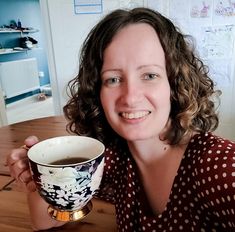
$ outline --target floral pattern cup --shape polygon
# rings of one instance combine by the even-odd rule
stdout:
[[[29,149],[28,154],[29,162],[32,175],[38,191],[42,198],[49,204],[48,213],[55,219],[62,221],[73,221],[78,220],[87,215],[91,209],[91,199],[98,189],[102,178],[104,163],[104,145],[97,140],[89,137],[79,136],[62,136],[52,138],[39,142]],[[83,162],[64,164],[52,164],[56,161],[78,157],[84,158]]]

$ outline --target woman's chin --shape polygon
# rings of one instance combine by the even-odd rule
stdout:
[[[139,133],[135,134],[131,134],[129,133],[125,135],[121,135],[121,137],[122,137],[129,142],[131,142],[146,140],[150,138],[150,136],[144,135]]]

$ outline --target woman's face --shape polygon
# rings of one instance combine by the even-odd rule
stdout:
[[[102,85],[100,95],[102,106],[108,121],[112,128],[122,137],[129,141],[144,140],[158,136],[163,130],[168,120],[170,111],[170,88],[166,71],[165,62],[165,57],[164,52],[157,35],[153,28],[147,24],[140,23],[129,25],[122,29],[113,39],[104,52],[104,60],[101,72]]]

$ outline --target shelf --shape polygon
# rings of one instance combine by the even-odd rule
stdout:
[[[11,54],[22,52],[25,52],[26,49],[22,50],[17,50],[5,51],[1,51],[1,48],[0,51],[0,55]]]
[[[24,30],[20,30],[10,29],[0,28],[0,33],[35,33],[40,31],[36,29]]]
[[[22,37],[25,36],[22,34],[35,33],[40,31],[38,29],[30,28],[25,28],[25,30],[12,29],[10,28],[0,27],[0,34],[4,34],[17,33]],[[5,48],[0,44],[2,48],[0,48],[0,55],[10,54],[26,52],[32,50],[37,49],[37,47],[27,48],[19,49],[15,49],[19,47],[9,48]]]
[[[37,47],[34,48],[30,49],[23,48],[25,49],[21,50],[15,50],[10,48],[4,49],[0,49],[0,55],[10,54],[19,53],[31,51],[37,49],[41,49]]]

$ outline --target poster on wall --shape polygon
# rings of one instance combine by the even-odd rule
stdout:
[[[103,11],[103,0],[74,0],[74,10],[75,14],[101,14]]]
[[[224,87],[231,86],[233,79],[234,54],[235,34],[235,0],[206,0],[202,1],[192,0],[188,1],[184,0],[169,0],[169,15],[176,25],[178,25],[181,30],[185,34],[189,34],[193,36],[197,50],[201,58],[206,62],[209,67],[210,73],[213,78],[220,87]]]
[[[234,35],[235,27],[234,25],[222,25],[220,26],[216,25],[218,26],[202,27],[201,28],[201,39],[199,47],[200,47],[200,53],[203,58],[210,59],[217,59],[232,58],[233,54]]]
[[[208,24],[206,25],[211,24],[213,8],[213,2],[212,0],[208,0],[200,1],[191,0],[190,3],[190,20],[195,23],[202,23],[205,24],[203,25]]]
[[[191,0],[190,13],[191,18],[201,18],[206,19],[204,18],[209,18],[211,17],[212,5],[212,0],[208,0],[195,2],[196,1]]]
[[[122,8],[128,8],[143,7],[145,5],[144,0],[119,0],[119,7]]]
[[[227,24],[232,23],[230,24],[235,24],[235,0],[214,0],[214,4],[213,19],[213,23],[218,24]]]
[[[215,26],[205,27],[201,27],[201,36],[196,39],[199,41],[199,51],[202,58],[206,60],[207,63],[210,68],[210,73],[213,78],[219,87],[224,87],[232,85],[232,66],[231,61],[233,57],[234,47],[235,25],[217,25]]]
[[[223,87],[231,86],[232,84],[232,67],[231,63],[229,59],[221,59],[217,60],[213,59],[204,60],[204,62],[210,67],[209,72],[210,76],[213,77],[214,82],[215,80],[216,87],[220,88]]]

